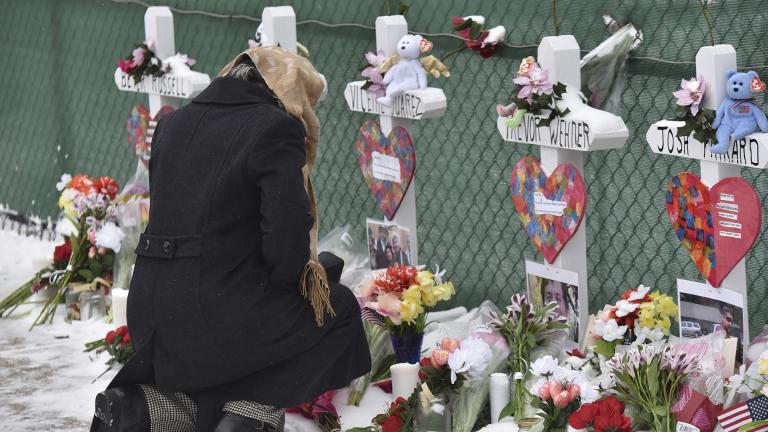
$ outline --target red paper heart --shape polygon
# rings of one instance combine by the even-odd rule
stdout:
[[[360,129],[355,144],[355,148],[359,155],[358,159],[359,165],[374,199],[381,210],[388,219],[392,220],[397,212],[414,175],[416,163],[415,154],[411,138],[406,129],[399,127],[394,127],[387,138],[379,125],[375,120],[368,120]],[[374,162],[374,153],[377,153],[377,162]],[[393,163],[395,167],[387,166],[387,162]]]
[[[666,199],[667,212],[677,237],[688,252],[702,275],[714,287],[719,287],[728,274],[753,246],[760,232],[761,212],[759,199],[753,187],[742,178],[734,177],[723,179],[711,188],[707,188],[694,173],[684,172],[674,177],[669,181]]]
[[[575,233],[583,219],[587,201],[586,186],[580,173],[576,167],[570,164],[564,164],[557,166],[551,175],[547,176],[542,169],[538,160],[532,157],[525,157],[516,164],[513,170],[511,181],[511,192],[517,213],[529,236],[540,251],[548,263],[552,263]],[[537,195],[545,200],[536,199]]]
[[[148,166],[151,150],[151,144],[154,131],[158,121],[164,116],[176,109],[167,105],[161,107],[153,119],[150,119],[149,109],[142,105],[137,105],[132,108],[131,113],[127,121],[126,126],[128,134],[128,140],[136,154],[144,165]]]

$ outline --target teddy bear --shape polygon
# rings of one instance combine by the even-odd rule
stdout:
[[[727,96],[716,110],[716,118],[712,125],[716,130],[716,136],[718,143],[710,149],[711,153],[723,154],[728,151],[731,138],[737,140],[757,131],[768,132],[768,120],[760,105],[755,102],[753,95],[765,89],[765,85],[754,71],[740,72],[730,69],[727,73]]]
[[[428,42],[419,35],[405,35],[399,41],[397,45],[397,53],[399,57],[399,62],[391,67],[386,73],[383,79],[383,83],[386,87],[385,96],[377,98],[377,102],[388,107],[392,106],[394,98],[402,94],[407,90],[422,89],[426,88],[427,84],[427,73],[419,59],[420,53],[424,51],[428,51],[430,47]]]

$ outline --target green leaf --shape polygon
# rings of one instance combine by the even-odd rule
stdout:
[[[615,341],[613,342],[608,342],[602,339],[598,339],[596,342],[594,351],[597,353],[609,358],[613,357],[615,353],[615,349],[616,345]]]
[[[561,99],[563,94],[565,93],[567,88],[566,84],[565,84],[561,82],[557,82],[553,87],[553,94],[559,99]]]
[[[659,370],[659,359],[655,358],[648,367],[646,379],[648,387],[649,393],[656,395],[659,389],[659,376],[658,378]]]
[[[373,86],[373,82],[369,80],[364,81],[366,82],[361,87],[362,90],[367,90],[372,84]]]
[[[514,416],[515,410],[515,401],[513,398],[501,411],[497,420],[500,420],[505,417],[509,417]]]
[[[94,273],[89,269],[83,268],[81,269],[76,273],[87,281],[92,281],[94,277]]]

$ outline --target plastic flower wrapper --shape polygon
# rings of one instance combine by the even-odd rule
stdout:
[[[587,98],[590,106],[619,115],[619,109],[621,105],[621,97],[627,80],[627,62],[631,51],[637,47],[642,39],[642,33],[631,24],[627,24],[583,57],[581,61],[581,87]]]
[[[116,204],[117,220],[124,234],[123,244],[119,251],[117,251],[116,257],[113,286],[117,288],[128,289],[130,285],[132,266],[134,265],[136,257],[134,251],[138,244],[139,238],[146,226],[146,220],[143,216],[149,204],[149,199],[139,196],[123,197],[123,201]]]
[[[475,331],[473,339],[482,339],[490,349],[492,355],[486,359],[484,370],[475,370],[461,388],[451,396],[452,432],[471,432],[489,396],[490,374],[507,371],[507,359],[510,354],[510,350],[504,337],[487,327],[480,327]]]
[[[525,416],[528,403],[528,393],[525,387],[526,380],[530,363],[535,360],[532,356],[534,350],[546,345],[556,337],[565,333],[568,328],[566,317],[560,316],[557,312],[557,303],[550,303],[542,308],[535,308],[523,294],[515,294],[512,299],[504,314],[495,316],[492,325],[506,340],[508,345],[512,351],[508,358],[509,368],[513,375],[513,395],[511,403],[514,404],[514,418],[519,423]]]
[[[621,401],[640,407],[636,420],[657,432],[673,432],[677,423],[671,409],[678,397],[678,393],[688,376],[701,373],[701,366],[697,357],[668,346],[658,347],[651,345],[641,345],[617,354],[607,362],[614,376],[615,384],[612,390]]]
[[[371,357],[371,372],[352,381],[349,386],[350,391],[347,403],[352,406],[359,406],[370,384],[387,378],[389,374],[389,368],[394,362],[394,355],[388,332],[384,327],[365,320],[363,323],[367,339]]]

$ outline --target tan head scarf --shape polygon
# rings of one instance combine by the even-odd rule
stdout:
[[[305,187],[310,203],[310,210],[315,222],[310,233],[310,259],[306,265],[300,282],[302,295],[310,300],[318,326],[322,326],[325,313],[335,317],[330,301],[330,292],[325,271],[317,258],[317,240],[318,220],[315,200],[310,175],[316,158],[320,131],[320,125],[314,109],[320,98],[324,87],[324,80],[307,59],[282,48],[276,47],[261,47],[247,50],[239,55],[221,70],[218,76],[224,76],[236,65],[249,57],[269,87],[278,98],[287,112],[304,124],[307,134],[305,145],[307,161],[303,170]]]

